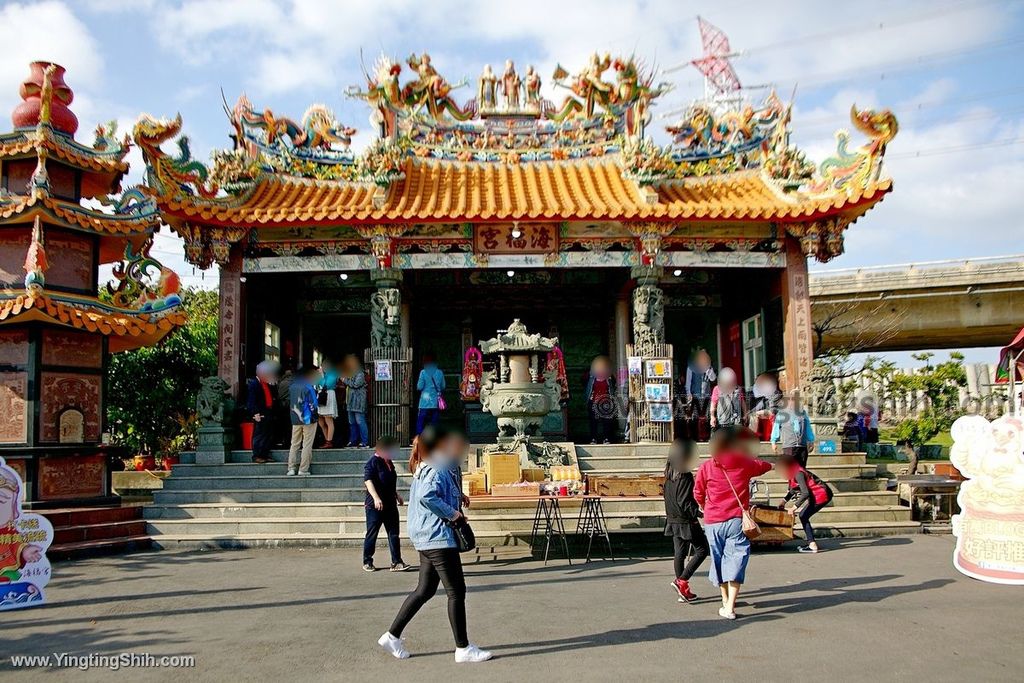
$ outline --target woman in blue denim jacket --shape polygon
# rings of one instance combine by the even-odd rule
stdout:
[[[415,470],[409,498],[407,526],[410,539],[419,553],[419,580],[416,589],[407,597],[389,629],[378,641],[379,645],[398,659],[410,657],[401,636],[405,628],[420,609],[435,593],[439,584],[443,584],[448,598],[448,614],[456,645],[455,661],[460,663],[481,662],[491,658],[491,653],[480,649],[468,641],[465,604],[466,584],[457,542],[451,524],[463,516],[461,509],[462,496],[453,473],[454,467],[465,455],[469,443],[460,434],[447,432],[440,427],[431,427],[418,436],[430,456]]]

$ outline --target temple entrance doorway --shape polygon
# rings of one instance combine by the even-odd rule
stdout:
[[[370,340],[370,321],[368,315],[360,313],[348,314],[306,314],[302,320],[302,342],[303,350],[308,352],[310,362],[321,366],[326,359],[338,366],[347,355],[353,354],[361,360]]]
[[[490,438],[496,430],[490,415],[481,415],[475,403],[464,404],[459,395],[459,383],[466,349],[494,336],[499,329],[504,329],[518,317],[530,331],[557,337],[564,355],[570,398],[560,418],[553,415],[544,425],[545,432],[556,438],[589,442],[588,422],[584,394],[588,370],[594,357],[605,354],[615,360],[614,314],[616,299],[627,283],[628,271],[591,268],[586,269],[540,270],[419,271],[407,273],[406,285],[410,302],[410,340],[415,353],[413,378],[417,377],[423,352],[433,352],[445,374],[448,409],[443,418],[450,426],[466,429],[473,439]]]

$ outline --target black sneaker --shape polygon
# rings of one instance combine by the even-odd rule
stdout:
[[[392,572],[402,572],[406,571],[411,568],[403,562],[400,562],[395,564],[391,565],[390,570]]]
[[[370,563],[364,563],[362,567],[363,571],[366,572],[374,572],[377,570],[376,569],[372,562],[368,562]]]

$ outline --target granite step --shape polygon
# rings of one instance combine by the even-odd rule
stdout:
[[[862,464],[827,464],[811,468],[815,474],[824,480],[856,478],[873,478],[877,476],[877,466]],[[622,476],[656,475],[662,473],[662,468],[626,467],[617,468],[605,467],[591,468],[589,462],[581,461],[580,465],[581,473],[589,475]],[[774,470],[758,477],[767,480],[778,480],[782,478]]]
[[[363,532],[338,533],[299,533],[288,535],[273,533],[252,533],[221,535],[211,535],[200,533],[171,533],[154,535],[153,540],[156,547],[167,549],[199,549],[273,547],[334,547],[357,546],[362,544]],[[818,538],[853,537],[866,537],[920,533],[921,525],[917,522],[893,521],[821,522],[814,527]],[[668,548],[668,539],[664,537],[662,529],[656,526],[619,529],[611,532],[613,546],[633,545],[640,539]],[[492,553],[516,555],[514,548],[523,548],[524,555],[528,538],[521,533],[505,531],[492,536],[478,535],[478,542]],[[570,542],[574,541],[573,529],[568,529]],[[402,545],[409,547],[408,538],[402,538]],[[378,548],[383,550],[385,542],[379,541]],[[472,558],[471,554],[463,557]]]

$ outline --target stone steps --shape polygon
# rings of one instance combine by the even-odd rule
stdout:
[[[363,532],[346,533],[300,533],[284,536],[278,533],[243,533],[218,536],[205,533],[181,534],[162,534],[154,537],[153,542],[159,548],[199,549],[265,547],[333,547],[356,546],[362,544]],[[815,525],[816,535],[822,538],[877,536],[920,533],[920,523],[913,522],[865,521],[861,522],[840,522]],[[524,546],[528,544],[528,538],[507,532],[501,536],[481,538],[487,545],[483,554],[493,554],[497,556],[528,556]],[[667,547],[668,541],[657,527],[615,530],[611,534],[613,543],[617,546],[634,544],[633,536]],[[574,527],[566,529],[572,543]],[[409,547],[408,538],[402,538],[403,546]],[[513,548],[523,548],[522,552],[514,552]],[[382,540],[377,547],[385,548]]]
[[[285,476],[286,450],[272,450],[273,464],[254,465],[248,451],[233,451],[224,465],[179,464],[145,513],[147,528],[159,547],[237,547],[295,545],[359,545],[365,529],[362,469],[371,449],[328,449],[315,451],[310,476]],[[911,509],[900,506],[896,494],[887,490],[887,480],[878,478],[876,467],[867,464],[863,453],[812,456],[808,466],[831,485],[836,494],[833,504],[814,518],[822,536],[876,535],[919,532],[919,524],[910,521]],[[532,525],[536,499],[475,498],[469,514],[485,554],[522,553]],[[663,471],[666,446],[655,444],[632,445],[577,445],[576,450],[582,472],[593,475],[657,474]],[[605,516],[617,544],[663,544],[664,506],[660,498],[605,498]],[[771,471],[761,478],[756,498],[778,502],[788,489],[788,483]],[[567,532],[575,531],[581,501],[578,497],[561,499]],[[400,490],[406,496],[411,478],[407,471],[408,448],[396,461]],[[698,445],[699,454],[707,458],[707,445]],[[768,444],[760,444],[760,453],[771,454]]]
[[[154,504],[145,509],[146,520],[170,520],[244,517],[249,519],[264,518],[363,518],[363,502],[265,502],[216,502],[181,504]],[[851,509],[862,510],[880,506],[894,507],[899,504],[896,492],[836,493],[829,511]],[[500,515],[532,515],[536,503],[531,500],[506,501],[476,497],[468,513],[474,517]],[[664,507],[659,499],[608,499],[607,505],[615,508],[617,514],[636,512],[649,512],[660,513]],[[580,500],[569,498],[562,501],[563,515],[578,516]]]
[[[876,478],[878,468],[874,465],[839,465],[822,465],[813,468],[813,472],[822,479],[828,481],[836,479],[859,478]],[[602,467],[598,468],[592,467],[590,462],[581,460],[580,465],[581,473],[592,475],[622,476],[657,475],[664,471],[660,468],[656,469],[639,467],[615,468]],[[758,478],[766,480],[781,480],[780,476],[772,470]]]
[[[250,517],[244,508],[226,511],[232,516],[182,519],[151,519],[150,523],[160,534],[177,535],[196,533],[218,536],[254,533],[278,534],[282,537],[305,533],[318,534],[362,534],[365,529],[365,516],[361,514],[318,516],[313,515],[270,517]],[[817,514],[814,522],[823,526],[841,522],[846,523],[882,521],[901,522],[910,520],[911,509],[897,505],[893,506],[848,507],[826,508]],[[489,514],[485,512],[469,513],[474,531],[479,538],[491,538],[508,533],[523,536],[529,536],[534,518],[532,510],[516,513]],[[663,530],[665,522],[663,510],[620,511],[610,503],[604,510],[609,530],[614,532],[622,529],[645,528],[658,532]],[[565,515],[567,532],[576,528],[577,515]],[[403,519],[402,535],[406,535]]]

